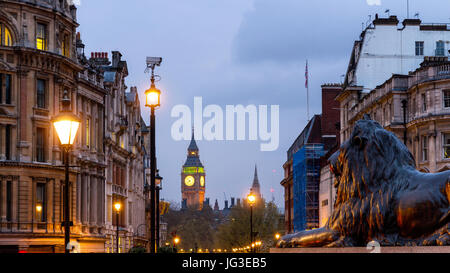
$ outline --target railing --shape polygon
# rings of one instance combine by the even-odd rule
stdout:
[[[112,187],[113,194],[115,194],[123,196],[125,196],[126,198],[127,194],[127,189],[122,187],[123,186],[113,184]]]
[[[23,222],[0,220],[0,234],[10,233],[23,234],[29,234],[31,233],[39,235],[46,235],[59,236],[64,234],[64,229],[61,222]],[[104,234],[104,227],[83,226],[79,224],[71,229],[71,233],[76,234],[95,234],[96,236]]]

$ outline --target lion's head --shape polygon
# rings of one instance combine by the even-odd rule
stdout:
[[[336,177],[335,186],[337,190],[336,195],[335,209],[328,222],[327,226],[339,231],[343,234],[351,235],[361,240],[365,240],[390,227],[395,228],[395,224],[391,222],[391,218],[388,214],[392,213],[391,207],[396,192],[402,188],[405,183],[399,174],[403,169],[415,169],[415,162],[412,155],[404,144],[392,133],[383,129],[381,125],[367,116],[357,122],[349,140],[343,143],[338,151],[330,159],[330,166]],[[360,223],[373,223],[370,225],[365,225]]]

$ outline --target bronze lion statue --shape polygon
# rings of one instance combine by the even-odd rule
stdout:
[[[334,206],[334,211],[323,228],[303,231],[283,236],[277,243],[277,247],[325,247],[366,246],[369,242],[374,240],[385,246],[406,245],[450,245],[450,236],[447,225],[450,221],[450,171],[432,174],[416,171],[414,158],[405,145],[392,133],[386,130],[379,124],[366,115],[363,119],[357,122],[349,140],[343,143],[338,151],[329,158],[330,167],[335,176],[336,200]]]

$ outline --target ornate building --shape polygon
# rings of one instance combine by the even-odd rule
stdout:
[[[81,252],[98,252],[111,251],[114,238],[115,223],[112,216],[112,203],[118,199],[123,203],[119,224],[122,228],[120,243],[121,251],[127,251],[132,245],[140,225],[145,223],[145,206],[143,192],[144,179],[142,139],[145,132],[135,88],[126,94],[124,80],[127,75],[126,63],[122,61],[118,52],[114,52],[111,66],[106,53],[94,53],[90,59],[86,59],[80,35],[76,35],[76,8],[65,1],[49,0],[17,1],[0,1],[0,205],[0,252],[64,252],[64,232],[61,226],[63,218],[63,190],[64,172],[59,142],[50,120],[62,109],[61,100],[63,93],[67,91],[71,100],[71,111],[82,120],[70,158],[70,198],[71,236],[72,242],[79,244]]]
[[[190,144],[188,148],[188,152],[186,161],[182,168],[181,177],[182,206],[184,208],[188,207],[193,208],[202,209],[205,197],[205,172],[204,167],[200,160],[199,155],[199,150],[194,137],[194,131],[192,137]]]
[[[355,122],[362,118],[364,114],[368,114],[386,129],[391,131],[404,141],[416,160],[416,167],[424,172],[437,172],[450,169],[450,63],[447,57],[425,57],[424,62],[415,71],[411,71],[408,75],[393,75],[382,84],[368,93],[364,93],[358,87],[348,88],[340,94],[337,98],[341,105],[351,105],[344,117],[341,116],[342,125],[341,138],[344,142],[350,134]]]

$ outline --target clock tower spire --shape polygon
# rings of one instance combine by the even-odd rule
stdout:
[[[202,209],[205,193],[205,172],[204,167],[200,160],[199,155],[199,149],[196,143],[194,135],[194,128],[192,131],[192,138],[187,150],[187,159],[182,167],[181,178],[181,185],[182,201],[186,200],[185,203],[187,207],[191,208]]]

